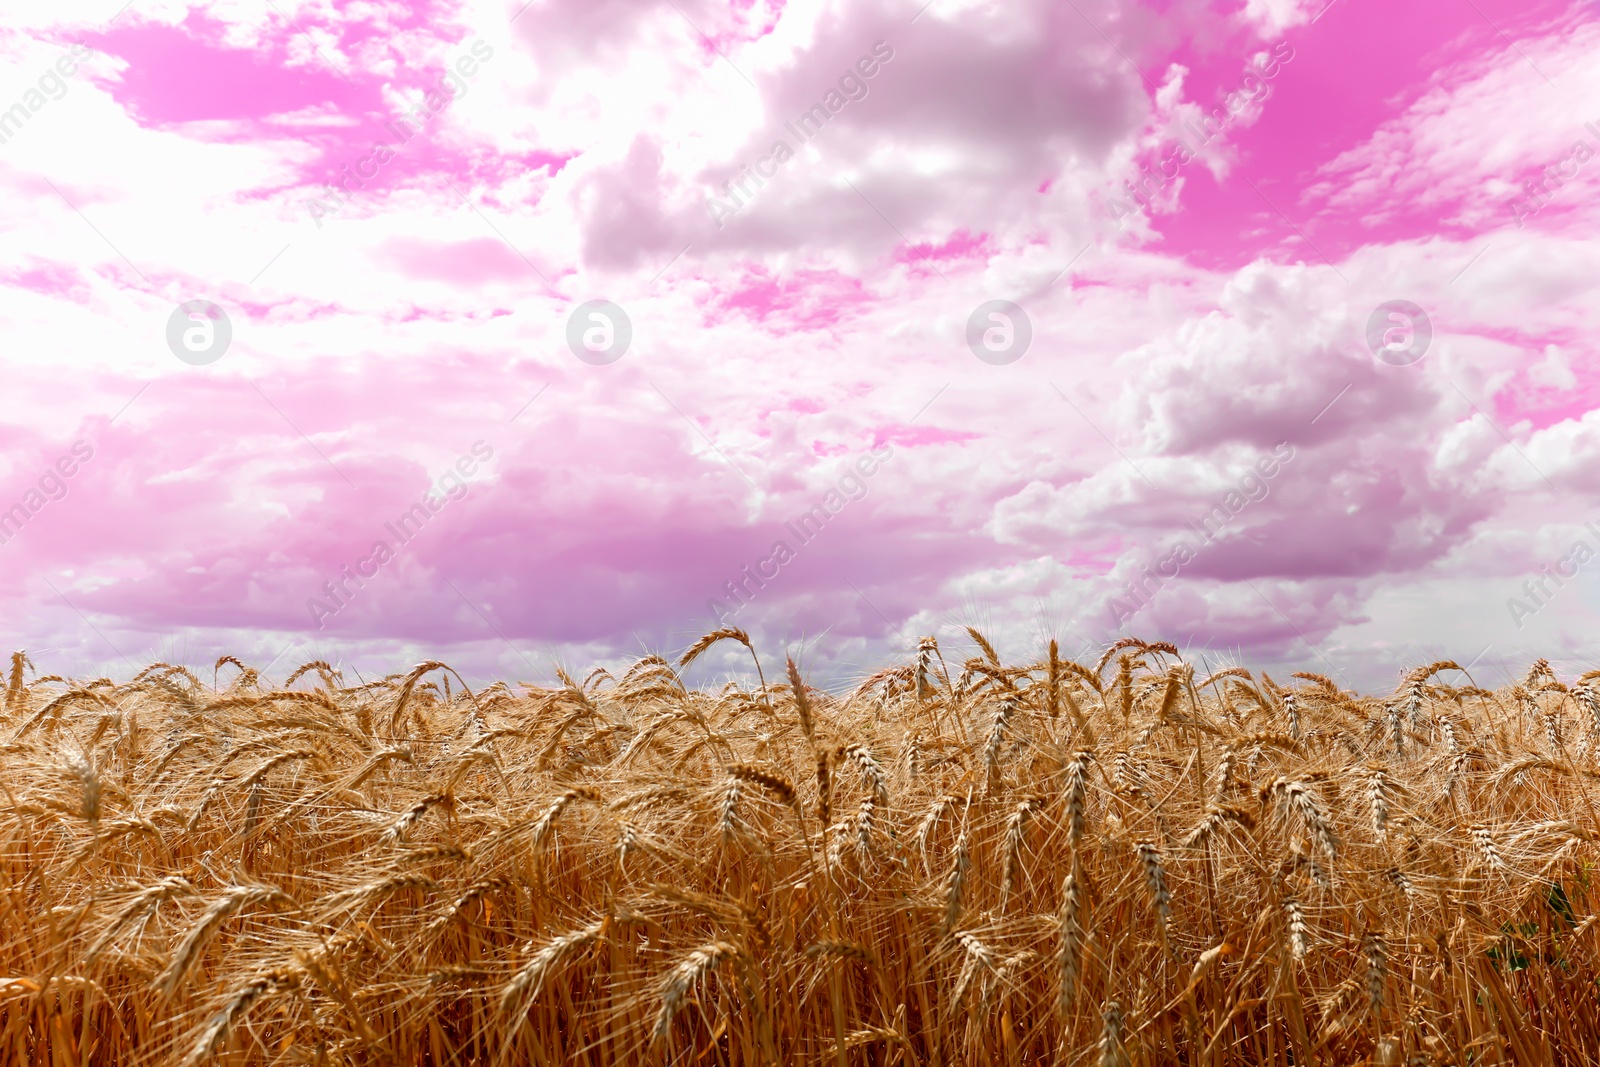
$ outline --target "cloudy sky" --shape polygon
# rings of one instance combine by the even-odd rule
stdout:
[[[377,675],[437,656],[474,678],[528,679],[679,649],[721,621],[749,629],[766,657],[795,650],[819,679],[844,684],[934,635],[960,657],[969,623],[1021,658],[1055,635],[1071,653],[1129,634],[1177,642],[1197,660],[1325,671],[1359,687],[1389,686],[1401,664],[1450,655],[1490,681],[1542,654],[1567,671],[1598,665],[1600,558],[1600,4],[1492,0],[1005,0],[538,0],[399,3],[66,0],[9,11],[0,34],[0,325],[0,630],[46,672],[125,675],[158,657],[198,665],[230,652],[275,672],[319,656]],[[698,676],[739,668],[731,652]]]

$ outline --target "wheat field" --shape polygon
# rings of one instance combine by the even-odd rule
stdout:
[[[275,688],[230,656],[205,681],[179,665],[155,664],[124,684],[36,676],[25,654],[14,655],[0,728],[0,1061],[21,1064],[1101,1064],[1568,1064],[1600,1061],[1594,788],[1600,775],[1600,670],[1563,683],[1542,659],[1519,684],[1488,692],[1448,660],[1412,670],[1393,693],[1363,697],[1310,673],[1280,682],[1237,666],[1203,677],[1169,645],[1124,639],[1088,664],[1062,659],[1053,641],[1038,661],[1009,665],[976,630],[964,664],[926,637],[914,657],[837,696],[807,687],[792,660],[771,679],[745,633],[730,628],[703,636],[676,663],[657,656],[550,688],[499,683],[474,693],[442,662],[356,686],[323,662],[304,664]],[[722,641],[744,644],[761,681],[753,688],[687,689],[679,672]]]

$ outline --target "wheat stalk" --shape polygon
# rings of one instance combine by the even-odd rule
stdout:
[[[687,954],[663,979],[659,988],[660,1005],[651,1030],[650,1041],[654,1044],[664,1040],[670,1032],[672,1022],[682,1007],[690,992],[725,961],[739,956],[740,950],[730,942],[716,941],[702,946]]]
[[[1069,1013],[1079,984],[1082,952],[1085,938],[1083,890],[1081,880],[1075,871],[1069,873],[1063,884],[1061,913],[1059,927],[1059,980],[1058,1009],[1063,1016]]]
[[[25,1022],[0,1036],[6,1062],[311,1063],[585,1060],[588,1064],[858,1062],[1192,1061],[1238,1067],[1267,1055],[1268,1016],[1301,1005],[1273,1031],[1277,1057],[1402,1063],[1409,1054],[1449,1056],[1410,1035],[1495,1035],[1515,1062],[1595,1044],[1595,1028],[1572,991],[1600,979],[1586,879],[1600,858],[1592,801],[1600,670],[1563,683],[1548,663],[1496,691],[1445,684],[1449,660],[1406,673],[1394,691],[1367,697],[1302,671],[1295,689],[1226,663],[1200,683],[1166,644],[1131,639],[1080,665],[1048,645],[1034,663],[1009,664],[979,647],[956,681],[931,639],[838,698],[790,679],[774,690],[735,679],[691,690],[664,657],[471,692],[439,664],[347,685],[327,662],[290,675],[307,689],[272,689],[238,662],[239,677],[205,684],[178,664],[156,664],[127,680],[38,677],[14,657],[0,765],[0,1016]],[[1421,932],[1433,960],[1411,958]]]

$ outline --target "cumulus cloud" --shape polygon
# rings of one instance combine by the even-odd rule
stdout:
[[[1585,229],[1597,159],[1517,223],[1505,201],[1581,134],[1596,23],[1581,12],[1518,21],[1506,41],[1439,29],[1437,71],[1390,92],[1317,64],[1318,35],[1376,15],[1271,0],[1231,6],[937,2],[920,12],[871,0],[739,5],[644,0],[437,7],[214,4],[201,13],[151,0],[109,25],[86,6],[20,21],[5,43],[25,123],[0,145],[0,181],[14,204],[0,261],[0,312],[11,338],[0,491],[27,519],[0,548],[0,607],[15,645],[56,649],[86,670],[122,671],[142,657],[353,655],[377,669],[439,653],[477,672],[531,677],[557,657],[615,659],[688,641],[715,622],[707,604],[786,539],[795,555],[738,610],[765,648],[817,640],[820,676],[844,681],[926,634],[976,622],[1019,651],[1059,634],[1073,648],[1130,631],[1320,670],[1332,656],[1365,679],[1386,679],[1415,643],[1417,599],[1430,597],[1452,640],[1512,643],[1499,585],[1540,564],[1596,496],[1595,247]],[[1125,232],[1106,210],[1171,132],[1238,88],[1245,63],[1281,38],[1298,58]],[[480,439],[495,457],[320,630],[307,608]],[[233,347],[209,368],[179,363],[164,338],[176,305],[215,299],[231,316]],[[1378,361],[1366,342],[1368,316],[1400,297],[1431,315],[1430,349],[1406,367]],[[996,298],[1026,309],[1033,345],[1010,366],[979,362],[966,342],[970,316]],[[579,361],[567,344],[573,310],[601,298],[626,309],[633,339],[616,364]],[[1309,81],[1361,96],[1365,127],[1283,143]],[[820,505],[859,454],[887,446],[894,456],[804,544],[788,525]],[[59,98],[33,110],[27,93],[75,35],[96,50]],[[61,497],[32,510],[29,490],[77,438],[95,449]],[[394,153],[326,215],[307,211],[365,159],[387,138]],[[1581,630],[1577,607],[1540,615],[1554,646]],[[387,125],[421,106],[430,116],[402,146]],[[1398,217],[1445,220],[1440,233],[1396,232]],[[1186,538],[1197,548],[1172,574],[1150,580]]]

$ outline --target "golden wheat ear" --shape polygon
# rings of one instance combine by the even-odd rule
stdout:
[[[12,653],[9,681],[6,697],[6,709],[8,713],[17,708],[24,690],[24,669],[33,667],[25,651],[17,650]]]
[[[12,657],[17,688],[0,741],[0,1004],[27,1017],[0,1040],[0,1062],[267,1067],[278,1062],[547,1064],[784,1063],[1155,1063],[1186,1057],[1216,1067],[1254,1067],[1271,1041],[1282,1062],[1401,1062],[1415,1053],[1450,1060],[1437,1034],[1496,1034],[1508,1062],[1550,1062],[1547,1052],[1600,1045],[1600,1029],[1571,991],[1600,983],[1600,960],[1587,950],[1600,837],[1591,797],[1600,775],[1600,676],[1555,659],[1492,690],[1441,683],[1444,660],[1404,673],[1395,690],[1364,697],[1322,675],[1293,671],[1292,690],[1235,665],[1199,681],[1158,642],[1126,641],[1101,662],[1105,680],[1053,647],[1021,666],[976,655],[953,686],[931,639],[897,665],[869,671],[848,697],[808,686],[792,656],[764,701],[741,680],[693,689],[661,655],[525,689],[490,684],[477,705],[435,659],[361,687],[304,685],[316,663],[275,690],[235,659],[231,689],[205,689],[172,663],[152,663],[127,682],[37,677]],[[1459,976],[1440,988],[1405,976]]]
[[[749,653],[755,665],[762,692],[766,693],[766,684],[759,658],[747,633],[741,629],[734,627],[725,627],[710,632],[698,638],[680,658],[678,665],[680,669],[688,666],[715,644],[723,640],[732,640],[744,646]],[[770,705],[770,693],[768,699]]]
[[[718,642],[725,640],[731,640],[743,645],[748,649],[752,647],[746,631],[732,627],[714,630],[701,636],[682,654],[678,662],[680,668],[687,667]]]

